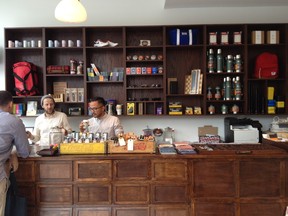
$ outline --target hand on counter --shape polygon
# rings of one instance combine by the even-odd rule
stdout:
[[[30,131],[26,131],[27,137],[29,139],[33,140],[34,138],[34,137],[31,133]]]

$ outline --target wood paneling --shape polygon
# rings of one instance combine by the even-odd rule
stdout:
[[[189,200],[189,192],[188,187],[186,184],[182,184],[170,183],[170,184],[152,185],[151,187],[152,193],[151,191],[152,197],[152,203],[187,203]]]
[[[113,209],[113,216],[149,216],[149,208],[145,207],[137,207],[132,206],[128,207],[117,207]]]
[[[73,214],[73,212],[71,208],[40,208],[38,214],[40,216],[72,216]]]
[[[21,172],[25,173],[24,178],[19,181],[19,190],[21,194],[28,198],[29,212],[32,216],[44,215],[95,216],[200,216],[256,216],[260,215],[268,216],[283,215],[288,201],[287,192],[288,160],[286,155],[269,155],[265,156],[255,155],[223,155],[167,156],[142,154],[140,155],[105,155],[95,159],[95,156],[63,156],[55,157],[52,161],[48,158],[37,158],[21,159]],[[26,177],[33,176],[34,171],[36,178],[32,181]],[[33,170],[33,163],[36,169]],[[63,176],[60,174],[63,169]]]
[[[236,194],[236,187],[234,167],[234,162],[229,160],[217,160],[211,161],[201,160],[193,162],[194,171],[193,172],[193,177],[194,181],[193,190],[196,197],[234,197]]]
[[[55,162],[45,161],[47,162],[39,162],[36,164],[37,170],[37,180],[42,181],[59,181],[63,182],[63,181],[67,182],[68,181],[72,181],[72,162],[65,161],[63,162],[59,161]]]
[[[111,180],[112,176],[112,162],[108,160],[87,160],[83,161],[74,161],[75,179],[77,181],[89,181],[87,182],[96,181],[106,181]]]
[[[150,165],[150,161],[148,160],[116,160],[115,159],[114,164],[115,172],[114,170],[115,175],[115,179],[120,180],[141,180],[145,180],[150,178],[150,169],[151,171]]]
[[[72,184],[40,184],[42,185],[37,185],[37,204],[43,204],[60,205],[64,205],[64,204],[68,205],[72,205],[73,201],[73,197]]]
[[[184,181],[188,180],[188,171],[187,160],[176,160],[178,161],[171,160],[173,161],[165,160],[153,160],[152,163],[152,179],[155,180],[161,180],[180,181]]]
[[[73,187],[75,187],[74,194],[74,202],[77,204],[91,204],[91,205],[95,204],[99,205],[100,204],[111,204],[112,200],[111,191],[111,185],[109,184],[99,184],[95,183],[91,184],[78,184]]]
[[[280,160],[261,159],[253,160],[241,161],[239,165],[240,191],[240,197],[280,197],[282,189],[284,192],[284,188],[281,188],[280,167]]]
[[[94,208],[76,208],[74,211],[74,215],[77,216],[111,216],[111,209],[109,208],[100,207],[96,207]]]
[[[128,184],[123,184],[115,183],[113,189],[114,200],[115,204],[148,204],[150,195],[149,189],[149,185],[147,184],[140,183]]]

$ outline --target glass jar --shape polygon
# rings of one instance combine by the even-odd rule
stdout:
[[[70,74],[76,74],[77,65],[77,61],[73,59],[71,59],[70,62]]]
[[[53,145],[62,143],[64,139],[64,135],[61,128],[56,126],[57,127],[53,127],[50,129],[49,136],[49,145]]]
[[[84,62],[83,61],[79,61],[79,65],[77,67],[77,74],[83,74],[83,66]]]
[[[172,144],[175,140],[174,141],[175,136],[175,132],[173,128],[167,127],[164,129],[164,138],[163,136],[164,141],[169,142]]]

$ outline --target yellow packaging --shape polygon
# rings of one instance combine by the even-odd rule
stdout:
[[[135,103],[127,103],[127,115],[135,115]]]
[[[274,87],[268,87],[268,95],[267,93],[268,97],[267,99],[269,100],[273,100],[274,98]]]
[[[268,114],[275,114],[276,113],[275,110],[276,112],[276,107],[274,107],[270,106],[272,107],[268,106]]]
[[[60,154],[102,154],[106,153],[106,147],[107,143],[103,142],[99,143],[61,143],[60,146]]]

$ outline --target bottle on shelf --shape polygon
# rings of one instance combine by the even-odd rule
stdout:
[[[234,68],[234,64],[233,66],[234,62],[234,60],[232,55],[228,55],[226,59],[226,72],[228,73],[232,73]]]
[[[217,73],[222,73],[223,71],[223,63],[224,63],[222,54],[222,50],[220,49],[218,49],[217,52]]]
[[[213,49],[209,49],[208,54],[208,60],[207,64],[208,72],[210,73],[214,73],[215,71],[215,64],[214,53]]]
[[[222,97],[224,101],[226,99],[225,95],[226,87],[226,78],[223,78],[222,91]]]
[[[216,89],[215,98],[216,100],[220,100],[221,98],[220,87],[218,86],[214,89]]]
[[[233,99],[231,97],[231,89],[232,87],[231,83],[231,79],[230,77],[226,77],[225,88],[225,100],[229,100]]]
[[[211,89],[212,91],[212,89],[209,85],[207,95],[207,100],[211,100],[213,96],[212,93]]]
[[[241,100],[242,95],[242,91],[241,86],[240,77],[238,76],[236,77],[235,86],[235,100]]]
[[[242,62],[241,55],[239,54],[237,54],[235,58],[235,62],[234,67],[235,72],[239,73],[240,72],[242,71]]]

